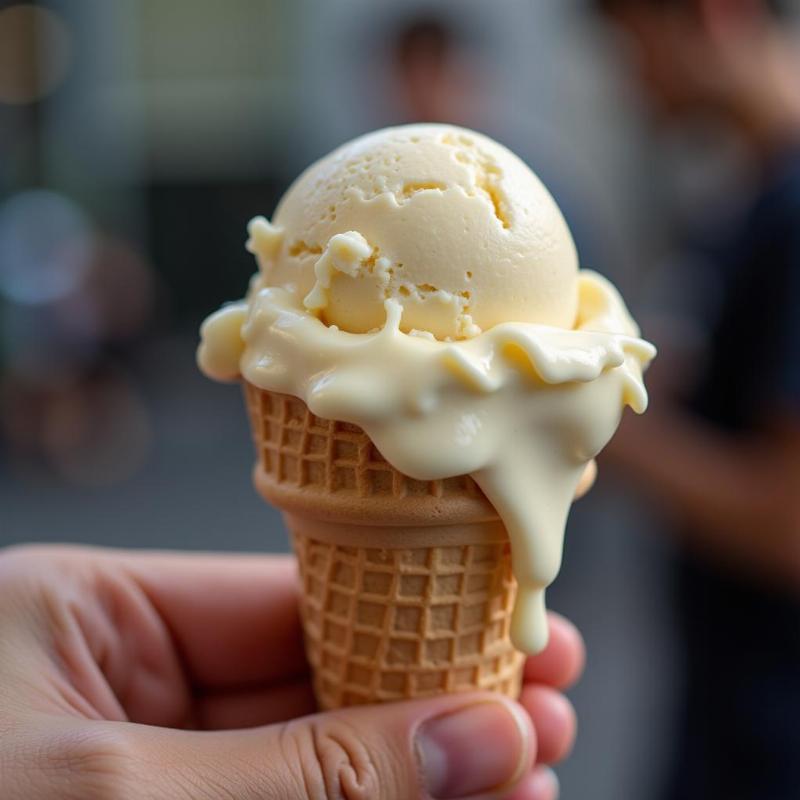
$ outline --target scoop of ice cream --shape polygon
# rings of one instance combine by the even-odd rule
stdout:
[[[481,134],[447,125],[411,125],[378,131],[350,142],[308,168],[286,193],[270,223],[261,217],[251,222],[249,248],[258,256],[263,284],[286,288],[327,324],[358,334],[381,327],[386,321],[386,300],[393,300],[402,306],[401,331],[425,331],[440,339],[465,339],[506,321],[530,322],[568,328],[574,325],[577,305],[577,257],[571,236],[555,201],[531,170],[509,150]]]
[[[249,246],[261,267],[244,301],[225,307],[204,322],[198,360],[204,372],[223,381],[241,377],[251,385],[300,398],[316,417],[359,425],[393,468],[421,482],[471,474],[495,508],[508,533],[518,590],[510,633],[519,650],[539,653],[548,639],[544,592],[559,571],[567,513],[582,473],[614,433],[626,404],[641,414],[648,403],[642,373],[655,351],[640,335],[615,287],[598,275],[578,270],[574,244],[556,204],[532,172],[508,150],[478,134],[449,126],[417,125],[380,131],[349,143],[308,169],[288,191],[270,224],[263,216],[251,221]]]

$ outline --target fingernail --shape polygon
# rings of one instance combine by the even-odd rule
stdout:
[[[556,773],[549,766],[538,766],[534,771],[531,783],[531,795],[537,797],[548,798],[548,800],[558,800],[560,793],[560,783]]]
[[[416,745],[423,772],[426,788],[430,795],[438,800],[450,800],[499,789],[517,780],[528,767],[530,758],[529,725],[522,711],[513,705],[489,700],[471,705],[427,721],[420,728],[416,737]]]

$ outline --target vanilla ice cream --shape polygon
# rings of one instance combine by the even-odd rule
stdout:
[[[209,376],[224,380],[242,377],[257,387],[302,398],[314,415],[360,425],[393,467],[421,481],[471,474],[499,513],[511,541],[513,570],[519,587],[512,625],[513,642],[524,652],[539,652],[547,642],[544,591],[559,571],[567,513],[584,468],[614,434],[625,404],[642,413],[648,403],[641,372],[655,352],[642,338],[613,285],[593,272],[578,271],[574,245],[554,201],[531,171],[506,149],[479,134],[450,126],[417,125],[379,131],[351,142],[309,168],[287,192],[271,223],[260,217],[251,222],[249,246],[261,266],[245,301],[225,307],[204,322],[198,363]]]
[[[348,143],[308,168],[285,194],[270,224],[262,218],[252,222],[250,246],[262,265],[264,284],[287,288],[323,321],[347,331],[361,333],[381,327],[385,321],[384,300],[393,298],[402,308],[400,330],[429,332],[439,339],[467,339],[501,322],[518,321],[572,327],[577,307],[577,257],[570,233],[552,197],[531,170],[510,151],[479,133],[442,125],[415,125],[377,131]]]

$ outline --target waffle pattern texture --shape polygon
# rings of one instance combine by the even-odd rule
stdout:
[[[244,385],[258,456],[255,481],[264,495],[285,510],[303,582],[301,613],[317,698],[322,708],[414,698],[464,690],[488,689],[515,697],[519,694],[523,656],[512,647],[509,630],[516,589],[507,538],[498,538],[496,516],[472,478],[465,476],[436,481],[418,481],[402,474],[385,461],[364,431],[352,424],[316,418],[301,400]]]
[[[313,669],[316,694],[322,708],[407,699],[463,690],[492,689],[514,697],[519,696],[521,656],[510,644],[509,627],[516,588],[511,573],[507,543],[388,550],[349,547],[319,541],[295,532],[294,541],[305,592],[303,612],[308,657]]]
[[[398,471],[387,462],[361,428],[346,422],[323,419],[312,414],[302,400],[294,397],[262,390],[245,382],[245,395],[261,469],[275,482],[288,487],[304,488],[328,497],[395,498],[402,500],[408,497],[463,498],[485,503],[482,492],[473,479],[467,475],[431,481],[415,480]]]

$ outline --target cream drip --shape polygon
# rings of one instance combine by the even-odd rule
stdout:
[[[513,642],[523,652],[538,653],[547,643],[544,591],[560,570],[566,519],[576,487],[587,463],[604,447],[616,429],[625,404],[642,414],[648,402],[641,371],[655,354],[655,348],[643,340],[615,288],[601,276],[584,270],[579,276],[579,308],[576,328],[569,330],[527,323],[501,323],[468,340],[445,342],[400,331],[401,306],[395,300],[386,300],[386,324],[378,332],[355,334],[328,327],[283,288],[255,286],[246,302],[226,306],[204,322],[198,361],[208,376],[227,381],[240,376],[262,388],[301,397],[316,416],[359,424],[393,466],[417,480],[432,480],[470,473],[498,511],[511,539],[513,572],[520,586],[512,623]]]

